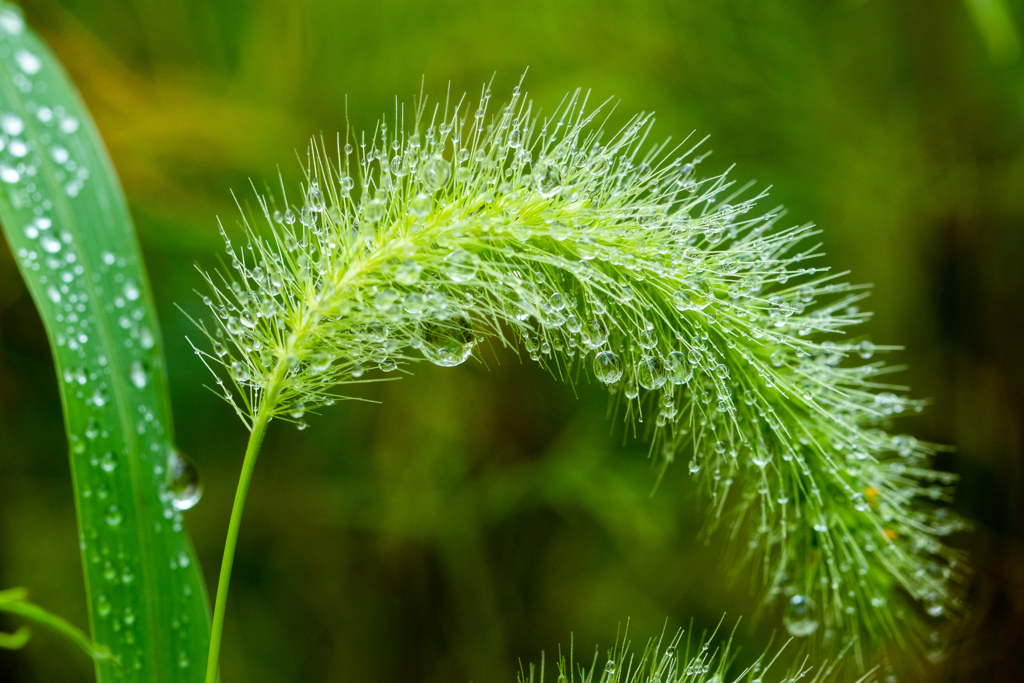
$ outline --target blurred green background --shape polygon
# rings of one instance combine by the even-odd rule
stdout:
[[[475,93],[491,78],[499,101],[529,68],[524,87],[549,112],[569,88],[593,89],[592,99],[618,98],[615,123],[640,110],[657,111],[656,137],[710,134],[707,174],[735,165],[734,177],[774,188],[764,210],[783,203],[793,223],[817,222],[829,265],[875,287],[869,333],[875,342],[906,344],[904,381],[935,403],[924,416],[897,425],[921,438],[957,446],[939,465],[963,475],[957,507],[978,523],[976,532],[953,539],[974,554],[969,617],[950,631],[949,657],[900,680],[1024,681],[1024,443],[1024,69],[1020,41],[1024,4],[1018,0],[581,2],[133,0],[38,0],[22,3],[27,18],[62,60],[96,118],[127,192],[140,233],[166,337],[179,445],[200,464],[207,494],[186,517],[210,584],[214,582],[246,434],[229,409],[204,388],[209,379],[183,339],[193,332],[183,312],[198,312],[196,264],[216,263],[218,215],[230,228],[237,214],[230,191],[251,199],[250,180],[297,186],[300,154],[310,135],[368,126],[417,94]],[[259,464],[243,526],[228,616],[223,664],[226,681],[513,681],[517,666],[574,639],[578,655],[609,645],[627,616],[635,641],[694,621],[697,631],[743,615],[738,637],[748,661],[780,626],[776,613],[755,621],[750,578],[727,581],[729,540],[722,534],[700,543],[701,505],[683,467],[671,469],[655,498],[645,447],[606,419],[606,398],[592,386],[567,388],[507,351],[485,349],[475,361],[453,370],[418,365],[413,377],[358,389],[365,401],[334,405],[302,432],[281,424],[271,429]],[[86,618],[60,403],[44,332],[6,246],[0,246],[0,587],[29,586],[37,602],[84,625]],[[39,631],[24,652],[0,652],[0,681],[90,681],[90,663],[64,643]]]

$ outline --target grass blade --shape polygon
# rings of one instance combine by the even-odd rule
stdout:
[[[205,591],[167,473],[178,470],[159,329],[137,241],[121,187],[91,119],[54,57],[26,26],[16,7],[0,2],[0,222],[45,325],[53,353],[65,416],[93,641],[110,648],[114,661],[97,662],[98,681],[191,681],[201,679],[208,642],[208,608]]]

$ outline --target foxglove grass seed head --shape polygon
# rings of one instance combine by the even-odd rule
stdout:
[[[844,282],[816,263],[812,226],[780,227],[780,211],[754,212],[756,200],[723,175],[703,178],[695,148],[648,143],[653,117],[639,114],[614,133],[601,128],[602,107],[593,107],[576,91],[550,116],[537,115],[517,87],[508,103],[491,115],[489,88],[476,106],[418,107],[408,129],[399,114],[369,135],[349,135],[333,160],[322,143],[313,142],[299,202],[260,197],[260,216],[245,218],[246,244],[227,243],[233,275],[208,275],[213,322],[204,326],[210,345],[199,353],[215,374],[221,392],[250,427],[259,413],[305,425],[304,414],[334,402],[345,383],[380,378],[422,358],[445,368],[465,362],[484,338],[515,346],[565,380],[606,384],[619,408],[644,423],[660,466],[680,459],[710,497],[711,524],[726,521],[761,568],[768,602],[781,606],[789,633],[851,643],[859,657],[868,641],[935,649],[937,618],[959,611],[956,587],[964,568],[942,539],[962,524],[945,506],[954,477],[930,468],[935,446],[886,431],[895,417],[923,407],[885,379],[892,369],[876,357],[889,349],[848,333],[869,316],[858,308],[867,288]]]

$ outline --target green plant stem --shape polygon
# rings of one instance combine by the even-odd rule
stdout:
[[[219,577],[212,625],[206,677],[206,683],[216,683],[228,591],[243,511],[250,483],[264,435],[277,404],[277,398],[286,369],[282,362],[276,369],[269,384],[268,389],[253,422],[232,508]]]

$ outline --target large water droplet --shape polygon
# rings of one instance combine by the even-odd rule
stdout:
[[[820,625],[816,613],[816,606],[814,600],[808,596],[798,594],[791,597],[783,619],[784,626],[791,635],[797,637],[806,637],[815,632]]]
[[[424,193],[419,193],[410,200],[408,211],[412,216],[419,218],[427,217],[432,207],[433,201],[431,197]]]
[[[687,383],[692,377],[693,372],[692,366],[683,353],[675,351],[668,355],[667,367],[670,379],[673,384],[679,385]]]
[[[423,325],[421,336],[422,340],[421,349],[425,357],[434,364],[445,367],[451,367],[459,365],[470,357],[475,342],[471,321],[466,317],[461,315],[444,321],[431,321]]]
[[[616,354],[610,351],[604,351],[596,355],[594,361],[594,371],[598,380],[606,384],[611,384],[617,381],[622,377],[623,371],[622,362]]]
[[[234,361],[231,366],[231,374],[234,379],[239,382],[247,382],[250,378],[246,365],[240,361]]]
[[[419,280],[422,268],[417,262],[412,259],[407,259],[398,265],[395,271],[395,278],[398,283],[405,285],[411,285],[415,283]]]
[[[471,281],[476,275],[479,265],[479,258],[474,254],[463,249],[457,249],[446,257],[447,269],[448,275],[453,281],[461,283]]]
[[[325,201],[316,181],[313,181],[306,195],[306,204],[313,212],[322,212],[325,207]]]
[[[600,347],[607,342],[608,334],[604,324],[598,318],[593,318],[586,323],[582,328],[582,341],[588,348],[595,349]]]
[[[431,191],[435,191],[445,186],[451,178],[451,164],[438,155],[427,160],[420,169],[420,178],[426,188]]]
[[[540,163],[534,168],[533,177],[538,192],[544,197],[552,197],[561,189],[562,179],[562,171],[558,165],[547,163]]]
[[[375,223],[383,217],[385,212],[385,203],[380,198],[374,198],[367,203],[363,210],[362,217],[363,220],[368,223]]]
[[[665,363],[659,358],[655,356],[651,356],[641,359],[637,366],[636,373],[638,383],[645,388],[651,390],[659,388],[665,384],[668,378],[668,373]]]
[[[198,471],[191,459],[176,449],[172,449],[169,456],[167,469],[168,489],[172,496],[172,504],[176,510],[188,510],[198,503],[202,496],[203,490]]]

